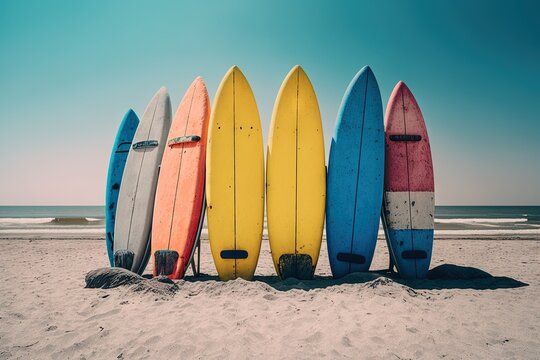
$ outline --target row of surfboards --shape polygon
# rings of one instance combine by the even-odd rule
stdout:
[[[265,193],[269,242],[276,271],[281,278],[312,279],[318,261],[325,218],[329,259],[334,278],[369,269],[374,254],[381,215],[391,261],[401,276],[408,278],[424,278],[429,268],[433,241],[434,206],[434,182],[430,145],[425,124],[417,102],[406,85],[400,81],[395,87],[388,102],[384,122],[380,91],[373,72],[366,66],[353,78],[343,97],[331,146],[328,167],[326,171],[323,132],[317,97],[308,76],[300,66],[295,66],[285,78],[275,101],[268,142],[265,179],[263,140],[257,104],[249,83],[238,67],[234,66],[225,75],[218,89],[212,106],[203,80],[199,77],[189,86],[173,118],[168,93],[163,87],[153,96],[140,121],[131,109],[125,116],[118,131],[109,165],[106,206],[106,242],[111,266],[119,266],[138,273],[143,272],[151,255],[154,261],[154,275],[165,275],[175,279],[182,278],[192,263],[199,241],[206,210],[210,245],[217,272],[222,280],[253,277],[259,257],[264,223]]]

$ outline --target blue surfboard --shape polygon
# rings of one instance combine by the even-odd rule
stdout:
[[[130,109],[125,115],[118,130],[110,158],[106,188],[106,207],[105,211],[106,229],[106,245],[110,264],[114,267],[113,257],[114,231],[116,210],[120,187],[128,154],[139,122],[138,118],[134,111]]]
[[[328,252],[333,276],[337,278],[353,272],[369,271],[376,245],[382,204],[384,180],[384,130],[382,104],[379,88],[373,72],[367,65],[360,70],[350,83],[344,95],[338,115],[337,122],[330,150],[327,181],[326,227]]]

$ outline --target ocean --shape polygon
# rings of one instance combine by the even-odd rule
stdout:
[[[435,218],[435,239],[461,238],[468,239],[529,239],[540,240],[540,206],[437,206]],[[105,239],[104,206],[0,206],[0,238],[32,238],[39,239],[48,238]],[[380,238],[384,236],[381,228],[379,234]]]
[[[92,239],[99,238],[105,239],[105,233],[104,206],[0,206],[0,239],[4,238],[41,239],[55,238],[64,239]]]

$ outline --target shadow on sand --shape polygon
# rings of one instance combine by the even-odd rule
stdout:
[[[529,284],[507,277],[494,276],[478,268],[461,266],[450,264],[443,264],[430,270],[426,279],[416,280],[404,279],[400,278],[398,274],[383,270],[381,271],[372,271],[365,273],[356,273],[350,274],[340,279],[335,279],[329,276],[325,277],[317,276],[312,280],[300,280],[293,278],[282,280],[276,276],[255,276],[253,280],[265,283],[279,291],[286,291],[294,289],[306,290],[326,288],[332,286],[346,284],[360,284],[370,282],[382,277],[388,278],[397,283],[416,289],[424,290],[457,289],[492,290],[524,287]],[[201,274],[197,277],[187,276],[183,279],[188,282],[211,281],[219,281],[218,277],[205,274]]]
[[[397,274],[386,271],[377,271],[350,274],[340,279],[334,279],[330,276],[324,277],[318,276],[311,280],[300,280],[293,278],[282,280],[276,276],[256,276],[254,280],[268,285],[279,291],[320,289],[345,284],[365,284],[372,287],[386,284],[397,283],[418,290],[464,289],[485,290],[507,289],[528,286],[528,284],[508,277],[496,277],[480,269],[449,264],[444,264],[430,270],[427,279],[417,280],[409,280],[400,278]],[[164,276],[152,279],[150,275],[142,277],[127,270],[119,268],[101,268],[90,272],[85,276],[86,288],[113,288],[121,286],[130,286],[133,291],[142,292],[150,292],[166,296],[173,295],[182,288],[181,282],[171,280]],[[220,282],[217,276],[202,274],[198,277],[186,276],[183,281],[190,283]],[[232,286],[238,286],[239,282],[232,282]],[[245,280],[237,280],[247,283]]]

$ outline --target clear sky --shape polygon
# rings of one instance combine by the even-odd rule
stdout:
[[[301,64],[310,77],[317,93],[323,118],[327,154],[340,101],[350,80],[363,65],[370,64],[378,80],[384,106],[396,82],[403,79],[416,96],[428,125],[434,158],[437,205],[514,204],[540,204],[540,2],[506,1],[230,1],[216,0],[194,1],[50,1],[0,0],[0,205],[103,205],[108,160],[117,128],[125,111],[131,106],[140,116],[153,94],[163,85],[169,89],[174,110],[192,80],[198,75],[204,77],[212,99],[222,77],[231,65],[238,65],[251,83],[258,103],[266,142],[273,103],[284,76],[294,64]]]

